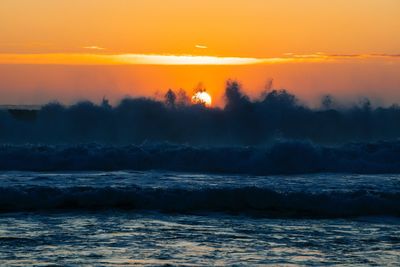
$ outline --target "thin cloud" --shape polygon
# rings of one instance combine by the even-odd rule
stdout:
[[[400,54],[326,54],[322,53],[306,54],[286,54],[281,57],[260,58],[250,57],[230,57],[208,56],[180,55],[139,54],[108,54],[82,53],[68,54],[70,53],[61,53],[57,54],[0,54],[0,64],[48,64],[71,65],[244,65],[267,64],[301,63],[306,62],[310,63],[337,62],[343,60],[348,60],[391,59],[395,60],[400,59]]]
[[[242,57],[228,57],[206,56],[178,55],[137,54],[117,54],[113,55],[95,54],[82,53],[80,54],[0,54],[0,64],[48,64],[71,65],[153,65],[248,65],[266,63],[266,62],[276,60],[271,58],[265,61],[265,59]]]
[[[381,57],[390,57],[399,58],[400,56],[400,54],[371,54],[372,56]]]
[[[105,50],[105,48],[97,46],[86,46],[82,48],[85,48],[83,49],[98,50]]]
[[[208,47],[204,45],[200,45],[199,44],[195,45],[196,48],[203,49],[207,49]]]
[[[115,55],[113,58],[116,62],[130,64],[155,65],[249,65],[262,63],[264,59],[245,57],[229,57],[207,56],[180,55],[157,55],[135,54],[124,54],[122,55]]]
[[[382,53],[356,54],[327,54],[320,52],[319,53],[307,54],[297,54],[289,53],[283,54],[289,57],[298,58],[311,58],[332,59],[345,59],[347,58],[352,59],[357,58],[361,59],[370,58],[399,58],[400,54],[386,54]]]

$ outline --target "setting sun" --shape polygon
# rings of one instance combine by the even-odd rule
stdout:
[[[192,97],[192,103],[195,104],[202,104],[208,107],[210,107],[212,103],[212,99],[210,95],[207,92],[203,91],[198,91],[200,92],[196,92]]]

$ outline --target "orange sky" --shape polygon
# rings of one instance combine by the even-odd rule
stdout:
[[[185,88],[190,94],[197,83],[202,82],[215,99],[214,104],[223,105],[222,93],[225,80],[229,78],[239,78],[248,93],[255,96],[263,89],[263,84],[272,77],[277,87],[285,87],[297,94],[307,102],[312,102],[324,93],[336,94],[342,97],[367,95],[385,102],[400,101],[400,0],[338,0],[332,1],[310,0],[234,0],[193,0],[189,1],[177,0],[57,0],[0,0],[0,104],[37,104],[56,99],[68,103],[85,98],[98,101],[105,95],[115,100],[125,95],[144,95],[151,96],[168,88]]]

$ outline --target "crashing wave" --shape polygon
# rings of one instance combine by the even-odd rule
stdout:
[[[291,174],[324,172],[341,173],[400,173],[400,142],[362,143],[356,143],[338,146],[323,146],[307,142],[293,141],[279,142],[272,145],[263,147],[208,147],[164,144],[135,146],[137,145],[118,146],[91,144],[68,145],[0,145],[0,170],[35,171],[67,171],[90,170],[108,171],[113,170],[162,170],[209,173],[242,173],[262,175],[273,174]]]
[[[295,96],[284,90],[274,90],[267,92],[257,99],[253,100],[243,93],[238,82],[228,82],[225,94],[226,104],[224,108],[206,108],[201,105],[191,105],[170,90],[167,94],[164,102],[143,98],[126,98],[113,108],[106,100],[100,105],[85,101],[69,106],[65,106],[55,103],[50,103],[37,110],[0,110],[0,143],[20,144],[24,143],[61,144],[74,144],[92,142],[104,144],[139,144],[146,141],[155,142],[169,142],[196,145],[263,145],[280,138],[302,140],[310,140],[316,143],[333,144],[341,144],[351,142],[372,142],[380,140],[395,140],[400,137],[400,105],[393,105],[389,107],[375,107],[367,100],[350,106],[337,103],[330,97],[325,97],[320,108],[311,108],[304,105]]]

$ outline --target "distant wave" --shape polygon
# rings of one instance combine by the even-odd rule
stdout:
[[[106,171],[117,170],[162,170],[209,173],[242,173],[263,175],[272,174],[292,174],[325,172],[342,173],[400,173],[400,142],[356,143],[337,146],[323,146],[308,142],[294,141],[282,141],[263,147],[214,147],[179,145],[166,144],[117,146],[92,144],[72,145],[0,145],[0,170],[35,171],[67,171],[90,170]]]
[[[79,187],[63,188],[37,187],[18,187],[0,188],[0,212],[41,211],[121,209],[128,210],[141,210],[182,213],[216,212],[253,214],[262,216],[293,217],[337,217],[360,216],[400,216],[400,193],[371,192],[367,191],[333,192],[310,193],[306,192],[279,192],[264,188],[251,187],[237,188],[224,188],[212,189],[208,188],[192,190],[180,189],[152,188],[129,187],[125,188],[111,188]]]
[[[184,91],[174,92],[170,90],[166,93],[164,101],[142,98],[123,99],[116,107],[111,107],[105,99],[101,105],[88,102],[80,102],[68,107],[55,103],[50,103],[37,110],[26,110],[16,109],[0,110],[0,143],[19,144],[27,143],[44,144],[73,144],[93,142],[104,144],[140,144],[144,142],[166,142],[195,145],[265,145],[277,139],[309,140],[316,143],[329,144],[339,144],[351,142],[372,142],[380,140],[395,140],[400,137],[400,109],[398,105],[387,107],[375,107],[366,99],[349,107],[345,107],[328,96],[324,97],[320,107],[313,109],[304,105],[293,95],[284,90],[270,90],[258,99],[252,100],[242,92],[238,83],[229,81],[225,92],[226,106],[222,108],[206,108],[201,105],[192,105]]]

